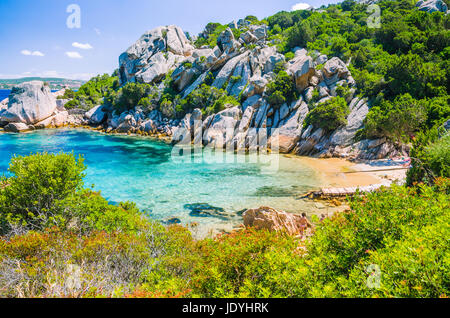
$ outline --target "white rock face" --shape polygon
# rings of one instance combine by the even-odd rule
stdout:
[[[182,29],[174,25],[166,27],[159,27],[147,32],[125,52],[119,58],[119,76],[121,83],[141,81],[142,82],[151,82],[156,80],[160,77],[163,70],[170,69],[175,63],[183,60],[186,56],[190,56],[194,50],[194,48],[186,37]]]
[[[425,11],[431,13],[436,12],[440,12],[447,13],[448,9],[448,8],[445,2],[441,0],[429,0],[427,1],[421,0],[416,3],[416,8],[417,6],[420,11]]]
[[[235,57],[228,61],[224,67],[220,71],[212,85],[214,87],[218,88],[222,88],[232,75],[236,67],[240,62],[248,57],[248,52],[243,54]]]
[[[273,136],[271,136],[270,142],[273,150],[277,150],[281,153],[289,153],[296,145],[299,140],[300,140],[303,123],[309,110],[308,105],[304,102],[300,100],[293,103],[298,104],[299,105],[295,112],[291,113],[289,117],[281,120],[279,124],[279,129],[276,129]]]
[[[51,92],[49,87],[44,85],[44,83],[40,81],[31,81],[33,82],[22,83],[12,89],[7,109],[2,112],[0,121],[12,123],[23,123],[29,125],[31,125],[41,121],[51,116],[55,113],[57,106],[55,98]]]
[[[289,61],[289,65],[287,70],[288,74],[293,75],[296,85],[298,91],[301,92],[309,86],[309,82],[311,78],[315,73],[314,63],[312,58],[308,56],[304,55],[297,55],[293,60]]]
[[[236,128],[240,120],[242,115],[242,111],[238,107],[234,107],[223,111],[214,116],[210,125],[206,130],[203,137],[203,141],[206,145],[217,148],[222,148],[233,139]]]
[[[148,63],[142,70],[135,74],[135,79],[137,82],[146,83],[152,84],[159,81],[163,79],[165,75],[174,67],[176,63],[180,61],[182,58],[171,53],[172,52],[166,53],[158,52],[148,60]]]
[[[351,111],[348,117],[348,122],[347,126],[337,130],[333,133],[331,137],[331,141],[333,145],[341,146],[341,147],[350,145],[353,141],[353,139],[359,129],[363,128],[363,122],[367,115],[369,111],[369,107],[365,100],[361,100],[356,98],[350,103],[350,109]]]
[[[266,47],[262,48],[257,48],[251,53],[250,60],[250,64],[254,74],[257,75],[262,76],[266,74],[270,73],[274,71],[276,65],[281,62],[285,62],[285,58],[283,54],[278,53],[275,47]]]
[[[323,72],[325,79],[326,85],[330,86],[334,84],[340,80],[345,79],[349,77],[350,73],[346,65],[343,61],[336,57],[331,58],[333,59],[328,60],[325,64],[323,68]]]
[[[100,105],[93,108],[85,114],[85,118],[92,124],[99,124],[103,122],[106,118],[106,109],[101,105]]]

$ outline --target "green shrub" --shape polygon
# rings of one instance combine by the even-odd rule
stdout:
[[[104,100],[104,98],[108,98],[109,94],[119,88],[119,82],[118,77],[112,76],[107,75],[109,74],[105,74],[100,76],[100,75],[93,78],[83,85],[82,85],[78,91],[74,93],[74,99],[65,106],[68,109],[76,108],[80,108],[84,110],[88,110],[95,106],[102,104]]]
[[[321,128],[327,131],[331,131],[336,129],[347,124],[347,117],[350,112],[347,102],[341,97],[335,97],[318,105],[311,111],[310,111],[305,119],[304,125],[307,126],[312,125],[316,128]]]
[[[423,182],[430,185],[435,183],[437,177],[443,177],[450,178],[450,133],[444,133],[443,129],[438,129],[438,125],[426,133],[419,133],[414,140],[410,155],[412,159],[412,167],[407,174],[407,182],[410,186],[416,183]],[[440,139],[439,135],[443,135]]]
[[[426,106],[423,100],[417,100],[413,98],[409,94],[405,94],[396,98],[394,102],[383,100],[379,106],[373,107],[370,111],[364,122],[365,126],[364,130],[367,137],[372,138],[386,137],[396,142],[408,141],[412,134],[418,130],[427,120]]]
[[[75,92],[71,89],[66,89],[64,95],[56,97],[58,98],[56,99],[71,99],[75,98],[75,96],[76,92]]]
[[[291,50],[289,53],[288,51],[285,55],[285,57],[287,61],[292,60],[295,56],[295,55]]]
[[[118,92],[116,97],[114,98],[113,105],[116,111],[120,113],[130,110],[136,107],[141,100],[149,95],[151,87],[149,84],[133,83],[128,83],[121,88],[120,88]]]
[[[9,169],[12,176],[8,178],[4,177],[1,182],[8,185],[0,189],[0,207],[2,223],[4,225],[8,222],[32,227],[39,227],[41,222],[53,222],[56,216],[52,215],[52,209],[57,201],[64,199],[82,188],[85,167],[82,158],[76,159],[72,154],[52,154],[45,153],[24,157],[16,157],[12,159]]]
[[[291,102],[297,98],[297,91],[294,83],[290,75],[284,71],[280,71],[272,82],[268,84],[266,94],[267,92],[267,99],[270,104],[275,108],[279,108],[282,104]]]

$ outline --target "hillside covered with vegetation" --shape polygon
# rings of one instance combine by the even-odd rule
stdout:
[[[347,64],[356,83],[356,95],[369,100],[370,110],[364,121],[364,127],[357,135],[357,139],[370,139],[385,138],[395,145],[410,144],[417,135],[437,129],[450,119],[449,78],[450,17],[443,12],[428,13],[417,9],[414,1],[406,0],[377,2],[381,9],[380,28],[372,27],[367,24],[371,12],[367,11],[368,4],[347,0],[342,3],[310,11],[281,12],[261,20],[253,16],[247,16],[244,20],[253,26],[264,25],[268,27],[266,43],[284,55],[287,62],[295,57],[294,51],[299,47],[306,48],[309,55],[321,54],[338,58]],[[201,85],[186,97],[176,89],[172,72],[167,73],[161,81],[155,84],[138,83],[126,83],[121,87],[117,71],[110,75],[99,76],[82,86],[77,93],[69,92],[64,98],[75,98],[65,107],[89,109],[101,102],[117,113],[133,110],[137,105],[147,113],[157,109],[168,119],[181,119],[195,108],[200,108],[205,116],[218,113],[228,107],[242,103],[242,96],[231,95],[226,90],[211,86],[216,75],[210,72]],[[348,103],[341,100],[353,95],[352,88],[344,86],[336,87],[337,95],[325,104],[308,104],[310,111],[305,123],[332,131],[346,124],[349,113]],[[284,103],[293,101],[299,97],[294,84],[285,71],[286,64],[279,63],[274,71],[276,75],[264,91],[267,100],[275,111]],[[217,47],[220,36],[229,26],[210,22],[194,43],[197,48]],[[234,37],[239,38],[245,29],[233,29]],[[319,90],[315,90],[312,95],[313,101],[319,101]],[[190,62],[182,65],[187,70],[194,68]],[[240,82],[240,78],[231,77],[230,81]],[[323,65],[319,65],[315,68],[320,70]],[[246,49],[251,49],[252,43]]]
[[[31,77],[25,77],[27,78],[11,79],[0,79],[0,89],[10,89],[15,86],[22,83],[33,81],[42,81],[48,83],[52,90],[59,90],[67,87],[73,90],[77,90],[80,86],[84,84],[86,81],[79,80],[75,80],[59,78],[53,78]]]

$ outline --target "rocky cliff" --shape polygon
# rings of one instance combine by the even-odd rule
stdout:
[[[210,116],[203,116],[199,108],[181,120],[166,118],[157,109],[147,115],[138,107],[122,114],[110,113],[100,106],[86,115],[92,124],[105,123],[108,131],[127,132],[159,133],[173,137],[175,141],[200,141],[205,145],[238,150],[268,146],[283,153],[294,152],[300,155],[327,157],[383,158],[389,155],[395,155],[400,152],[383,140],[355,140],[356,132],[361,129],[370,106],[364,98],[355,96],[356,84],[346,64],[337,57],[329,58],[319,52],[310,52],[302,48],[294,48],[294,57],[289,60],[266,40],[267,26],[241,22],[232,24],[218,37],[216,48],[204,46],[197,49],[180,28],[175,26],[161,27],[147,32],[125,52],[119,57],[119,77],[122,85],[131,82],[154,84],[161,90],[165,88],[163,79],[169,74],[174,87],[181,98],[185,98],[208,80],[212,87],[225,90],[228,94],[239,99],[240,106],[229,105],[227,109]],[[304,127],[304,120],[311,109],[337,96],[338,87],[345,87],[349,92],[346,97],[350,112],[347,119],[347,124],[334,130],[312,127]],[[297,99],[277,106],[271,105],[268,100],[267,86],[276,79],[276,68],[282,64],[297,88]],[[233,28],[240,28],[240,38],[234,36]]]

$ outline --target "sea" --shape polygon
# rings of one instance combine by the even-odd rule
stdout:
[[[8,98],[9,94],[10,94],[11,90],[0,90],[0,102],[7,98]]]
[[[308,212],[314,210],[314,203],[299,200],[299,196],[319,186],[320,181],[315,171],[297,160],[287,158],[283,156],[267,158],[272,160],[271,165],[273,169],[268,169],[266,163],[251,160],[250,156],[216,152],[206,149],[186,158],[178,157],[178,151],[174,152],[171,146],[161,142],[139,137],[108,135],[80,129],[50,129],[21,134],[0,133],[0,175],[9,175],[8,166],[13,156],[41,152],[57,153],[62,152],[84,156],[86,167],[85,187],[91,187],[100,192],[111,203],[130,201],[135,203],[152,218],[163,221],[177,217],[183,224],[200,223],[205,230],[241,224],[239,213],[246,209],[268,206],[289,212]],[[221,213],[236,215],[230,219],[221,217]],[[218,211],[219,215],[204,216]]]

